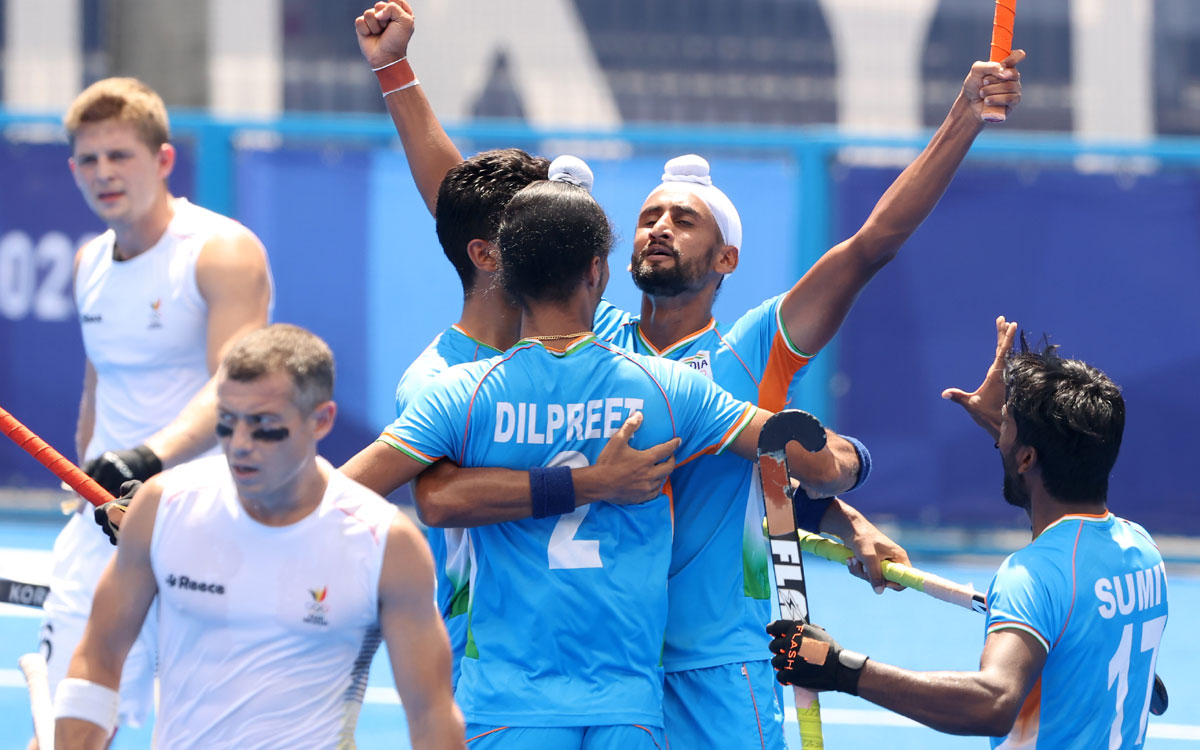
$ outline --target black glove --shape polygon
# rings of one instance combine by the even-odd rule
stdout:
[[[144,481],[162,471],[163,467],[161,460],[154,452],[143,444],[130,450],[108,451],[89,461],[81,467],[84,472],[103,487],[106,491],[115,496],[120,495],[122,483],[132,480]]]
[[[95,508],[94,513],[94,519],[108,537],[112,545],[117,545],[117,537],[119,530],[119,523],[114,523],[109,514],[110,507],[115,507],[121,509],[120,516],[124,516],[124,509],[128,507],[130,501],[143,484],[141,480],[131,480],[123,483],[120,488],[120,495],[116,500],[105,503]]]
[[[821,627],[790,620],[780,620],[769,624],[766,632],[776,637],[768,644],[773,654],[772,664],[777,672],[776,678],[782,685],[796,685],[816,690],[835,690],[858,696],[858,681],[868,656],[844,649]]]

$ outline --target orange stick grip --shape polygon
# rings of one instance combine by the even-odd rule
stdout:
[[[1002,62],[1011,52],[1016,6],[1016,0],[996,0],[991,45],[990,62]]]
[[[990,54],[990,62],[1001,62],[1008,57],[1011,52],[1013,32],[1015,21],[1016,0],[996,0]],[[985,122],[997,123],[1006,121],[1007,107],[1000,105],[992,105],[984,107],[983,118]]]
[[[95,506],[115,500],[107,491],[52,447],[26,427],[6,410],[0,407],[0,431],[40,462],[75,491]]]

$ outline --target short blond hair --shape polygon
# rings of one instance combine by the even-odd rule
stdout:
[[[110,120],[115,120],[131,124],[135,129],[139,138],[154,152],[169,141],[169,121],[163,100],[155,91],[138,79],[125,77],[115,77],[98,81],[87,88],[72,102],[64,117],[63,122],[69,140],[73,146],[76,134],[82,125]]]

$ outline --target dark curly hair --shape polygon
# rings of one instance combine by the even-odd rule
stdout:
[[[547,179],[549,160],[532,156],[520,149],[510,148],[485,151],[462,162],[449,171],[439,187],[435,213],[436,231],[444,252],[458,273],[466,294],[470,294],[477,270],[466,251],[471,240],[480,239],[495,243],[502,211],[516,193],[533,182]]]
[[[1031,351],[1023,333],[1019,350],[1010,355],[1005,371],[1007,406],[1017,427],[1017,441],[1036,450],[1044,485],[1050,494],[1064,502],[1106,500],[1109,477],[1119,452],[1125,423],[1125,403],[1119,387],[1100,370],[1079,360],[1059,358],[1056,346],[1045,344],[1040,352]]]
[[[515,196],[504,211],[499,230],[501,284],[512,297],[523,305],[532,300],[551,302],[565,301],[580,283],[595,258],[607,259],[614,240],[611,224],[603,209],[585,189],[567,183],[544,181],[527,186]]]

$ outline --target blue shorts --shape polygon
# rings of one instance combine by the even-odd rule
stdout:
[[[769,660],[764,660],[666,673],[664,689],[664,724],[667,738],[672,747],[684,750],[695,748],[719,748],[723,750],[787,750],[783,729],[782,695]]]
[[[500,727],[468,723],[466,729],[467,743],[471,750],[545,750],[549,748],[556,750],[667,750],[662,728],[637,725],[623,725],[580,727]]]

